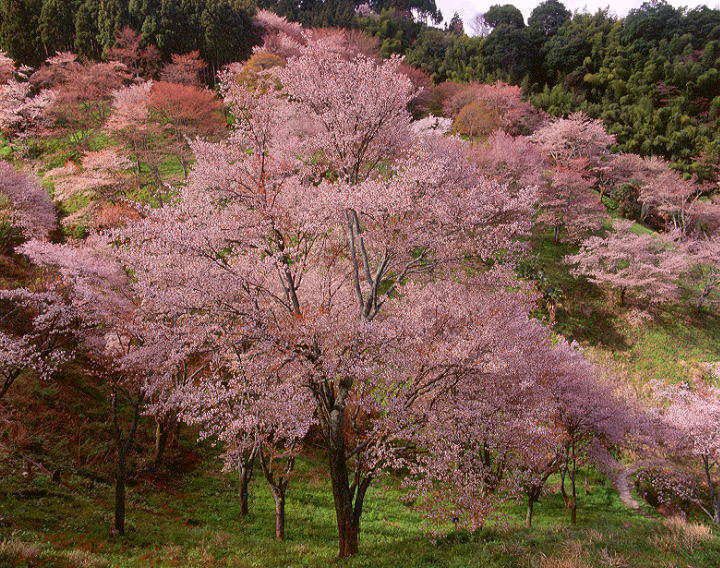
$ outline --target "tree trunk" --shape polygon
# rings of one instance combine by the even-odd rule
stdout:
[[[528,497],[525,522],[527,529],[532,527],[533,514],[534,510],[534,505],[537,500],[537,498],[531,493]]]
[[[559,242],[560,230],[560,226],[555,226],[553,230],[553,239],[555,244],[557,244]]]
[[[285,539],[285,490],[281,488],[276,488],[272,490],[275,503],[275,538],[281,541]]]
[[[241,516],[247,516],[249,513],[249,486],[252,480],[254,463],[251,461],[240,469],[239,480],[240,513]]]
[[[571,523],[576,525],[577,517],[577,498],[576,475],[576,464],[575,460],[574,447],[573,450],[573,455],[572,468],[570,469],[571,491],[572,490],[570,503]]]
[[[703,456],[703,465],[709,489],[710,489],[710,495],[712,510],[712,520],[715,524],[720,525],[720,490],[717,484],[713,478],[712,471],[713,467],[708,456]]]
[[[152,470],[158,470],[162,462],[167,444],[169,433],[169,424],[165,421],[156,419],[155,439],[153,457],[153,463]]]
[[[349,486],[347,463],[343,445],[342,449],[329,450],[329,455],[331,478],[338,530],[339,544],[339,557],[344,558],[350,557],[358,553],[359,537],[359,515],[355,514],[353,503],[353,496]]]
[[[6,375],[5,378],[0,385],[0,400],[2,400],[5,396],[17,378],[20,374],[20,370],[13,370]]]
[[[117,534],[121,536],[125,534],[125,514],[126,490],[125,486],[126,480],[126,458],[124,446],[121,441],[118,448],[118,457],[115,482],[115,498],[114,521],[114,529]]]

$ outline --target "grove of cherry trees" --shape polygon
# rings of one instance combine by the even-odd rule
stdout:
[[[395,56],[382,59],[372,39],[354,31],[302,27],[263,10],[254,19],[263,39],[248,60],[227,65],[210,85],[203,82],[205,65],[197,52],[173,55],[169,62],[127,28],[101,62],[59,52],[36,69],[22,67],[0,52],[0,132],[9,152],[0,165],[0,235],[3,257],[0,302],[0,430],[25,418],[13,409],[12,391],[24,380],[52,383],[72,375],[93,384],[94,404],[106,409],[104,433],[113,465],[114,506],[111,535],[126,532],[127,483],[142,451],[151,455],[143,467],[160,468],[178,428],[219,447],[224,469],[239,476],[241,511],[248,514],[250,487],[264,477],[275,501],[275,537],[286,536],[286,503],[295,486],[295,466],[311,452],[319,453],[336,514],[339,557],[358,554],[364,509],[373,491],[387,479],[399,480],[406,503],[426,519],[429,533],[481,528],[505,502],[522,501],[529,527],[550,479],[558,479],[570,523],[582,514],[578,472],[593,466],[614,484],[620,472],[632,476],[641,495],[720,524],[720,392],[713,382],[694,378],[682,384],[653,383],[634,390],[538,314],[541,291],[520,269],[541,234],[549,246],[568,247],[560,268],[606,295],[608,304],[650,311],[659,305],[679,304],[714,315],[720,299],[720,209],[714,188],[677,172],[661,158],[613,152],[615,141],[600,122],[579,113],[553,120],[524,100],[520,88],[504,83],[439,84]],[[69,149],[62,159],[39,168],[35,159],[51,141],[62,138]],[[142,448],[148,421],[156,429],[153,448]],[[0,436],[0,451],[12,453],[13,436]]]

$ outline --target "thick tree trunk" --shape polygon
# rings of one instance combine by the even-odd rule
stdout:
[[[114,520],[114,529],[117,534],[121,536],[125,534],[125,520],[126,498],[126,457],[124,448],[122,446],[125,444],[120,443],[118,450],[118,457],[115,480],[115,497]]]
[[[344,422],[345,405],[353,384],[350,379],[338,382],[336,391],[327,384],[315,384],[313,390],[318,403],[320,419],[324,431],[329,469],[338,530],[339,558],[346,558],[357,554],[359,547],[360,520],[362,513],[364,498],[372,478],[369,472],[364,478],[359,468],[354,473],[352,486],[345,441]],[[359,455],[355,458],[359,462]],[[356,468],[360,467],[358,462]]]
[[[359,514],[356,515],[353,503],[353,495],[349,487],[347,462],[344,449],[329,452],[331,479],[338,531],[339,543],[339,557],[346,558],[358,553],[359,540]]]
[[[285,493],[284,489],[273,489],[273,495],[275,503],[275,538],[278,540],[285,540]]]

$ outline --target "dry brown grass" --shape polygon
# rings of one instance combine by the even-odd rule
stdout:
[[[21,560],[25,562],[30,562],[36,560],[39,556],[41,551],[39,546],[37,544],[24,542],[15,540],[7,540],[0,542],[0,561],[4,556],[6,559],[17,560]]]
[[[715,538],[710,529],[707,525],[692,523],[681,517],[675,516],[663,520],[664,529],[662,533],[657,534],[650,539],[654,545],[666,551],[687,550],[692,551],[707,542]]]
[[[108,562],[100,557],[87,551],[75,549],[66,553],[65,557],[69,564],[74,568],[106,568],[110,566]]]

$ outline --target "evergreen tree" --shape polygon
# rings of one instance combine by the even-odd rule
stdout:
[[[454,12],[453,16],[447,26],[447,31],[456,35],[464,35],[464,25],[462,20],[458,12]]]
[[[95,59],[100,56],[102,49],[98,41],[98,10],[99,6],[96,0],[85,0],[78,8],[74,19],[75,29],[74,48],[77,53],[88,58]]]
[[[249,56],[253,45],[258,44],[259,38],[252,22],[255,8],[242,0],[214,0],[207,2],[200,18],[200,24],[203,36],[203,47],[202,54],[211,67],[213,72],[219,69],[224,65],[234,61],[243,61]]]
[[[197,50],[203,50],[204,40],[200,22],[203,9],[203,0],[160,0],[157,29],[152,41],[158,47],[165,57],[169,57],[172,53],[187,53]]]
[[[521,11],[513,5],[508,4],[504,5],[492,5],[484,15],[485,22],[492,28],[497,28],[501,26],[505,26],[509,28],[513,28],[520,29],[525,27],[524,18]]]
[[[571,14],[562,2],[555,0],[545,0],[533,10],[528,20],[528,26],[534,30],[538,31],[542,37],[547,38],[554,35],[566,21],[570,19]]]
[[[107,50],[114,45],[117,33],[124,27],[130,23],[128,8],[128,4],[126,0],[100,0],[98,8],[97,17],[98,41],[103,50]]]
[[[51,55],[58,51],[67,51],[73,49],[73,41],[75,32],[74,13],[77,7],[76,2],[65,0],[44,0],[42,6],[39,18],[39,26],[40,37],[45,51],[45,55]]]
[[[44,53],[38,32],[38,21],[42,5],[40,0],[0,0],[0,12],[3,18],[0,22],[0,46],[10,57],[19,62],[30,65],[36,65],[44,59]]]

